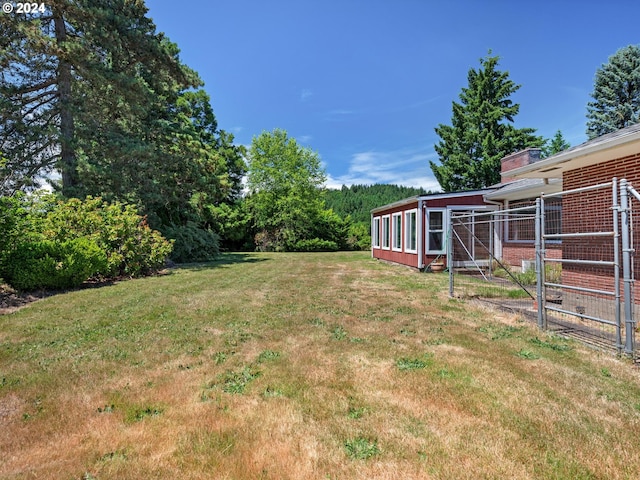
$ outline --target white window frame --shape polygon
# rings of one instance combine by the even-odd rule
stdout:
[[[391,216],[388,214],[381,217],[382,221],[381,228],[382,235],[381,244],[381,248],[384,250],[390,250],[391,232]]]
[[[372,230],[372,247],[375,249],[380,249],[381,245],[380,240],[381,216],[373,217]]]
[[[428,208],[426,211],[426,222],[425,226],[426,242],[426,254],[432,255],[435,254],[442,254],[446,253],[447,244],[446,239],[447,228],[448,222],[448,213],[446,208]],[[430,217],[433,212],[438,212],[442,214],[442,229],[434,230],[430,230]],[[437,232],[442,234],[442,249],[430,249],[430,236],[431,232]]]
[[[418,210],[416,209],[404,211],[404,227],[405,231],[404,246],[404,251],[407,253],[412,253],[417,254],[418,240],[418,226],[417,228]],[[412,233],[415,240],[415,248],[411,248]],[[409,220],[413,214],[413,221]]]
[[[391,229],[391,238],[392,250],[398,252],[402,252],[403,246],[403,227],[402,212],[396,212],[392,214]]]

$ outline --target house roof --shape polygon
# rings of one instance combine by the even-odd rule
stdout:
[[[556,179],[524,178],[519,180],[497,185],[495,190],[485,194],[485,198],[489,200],[520,200],[526,198],[530,198],[538,196],[542,193],[555,193],[562,190],[562,179]]]
[[[504,174],[516,178],[537,178],[541,179],[562,178],[563,172],[635,154],[640,152],[640,122],[630,126],[593,139],[559,153],[555,155],[509,171]]]
[[[430,200],[439,199],[454,198],[477,195],[486,195],[486,193],[494,191],[497,187],[489,187],[484,189],[443,193],[436,193],[414,196],[395,202],[372,209],[371,214],[397,207],[409,204],[414,203],[420,200]]]

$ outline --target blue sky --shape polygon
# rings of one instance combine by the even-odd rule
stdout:
[[[538,134],[549,138],[559,129],[573,146],[585,141],[586,110],[596,70],[623,45],[640,44],[640,2],[636,0],[482,0],[215,0],[147,0],[149,15],[160,30],[180,47],[182,61],[199,73],[211,98],[219,127],[234,134],[236,144],[250,145],[253,137],[276,128],[284,129],[301,144],[319,153],[328,174],[328,187],[356,184],[392,183],[438,190],[428,160],[438,160],[433,146],[440,140],[433,128],[451,121],[452,103],[467,84],[467,74],[490,50],[501,58],[499,68],[508,71],[511,79],[522,87],[511,98],[521,106],[515,126],[536,128]]]

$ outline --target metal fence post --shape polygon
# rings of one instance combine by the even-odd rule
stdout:
[[[621,354],[623,346],[622,341],[622,324],[620,282],[620,239],[620,229],[619,224],[620,206],[618,200],[618,180],[614,177],[612,180],[612,193],[613,203],[612,207],[613,215],[612,219],[614,235],[613,241],[614,257],[614,281],[615,303],[616,340],[616,346],[619,354]]]
[[[454,296],[453,258],[454,254],[453,249],[453,219],[451,214],[449,220],[447,240],[447,266],[449,273],[449,296],[452,297]]]
[[[543,274],[544,266],[542,244],[541,208],[541,198],[536,198],[535,232],[535,259],[536,281],[536,289],[537,315],[538,327],[542,329],[545,328],[544,316],[543,312],[544,308],[544,299],[543,290],[544,276]]]
[[[627,179],[620,179],[621,233],[622,253],[624,301],[625,333],[625,345],[624,352],[629,355],[634,354],[634,326],[632,296],[631,290],[632,284],[631,257],[632,249],[630,243],[630,234],[631,216],[629,206],[628,193],[629,195]]]

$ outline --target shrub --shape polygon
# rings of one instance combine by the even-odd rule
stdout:
[[[163,238],[161,234],[148,226],[144,217],[140,216],[134,206],[117,202],[109,204],[98,198],[87,197],[84,201],[77,199],[71,199],[66,202],[58,202],[46,215],[42,223],[42,233],[46,238],[61,242],[76,238],[87,238],[95,242],[106,254],[107,262],[106,267],[98,273],[107,277],[127,275],[135,277],[148,274],[161,268],[172,249],[172,243]]]
[[[324,240],[317,238],[308,240],[301,240],[295,243],[293,250],[301,252],[301,251],[310,252],[319,252],[338,251],[338,245],[333,241],[328,240]]]
[[[80,285],[93,275],[106,268],[107,259],[105,254],[94,241],[84,238],[78,238],[62,242],[47,240],[20,243],[8,253],[10,261],[5,262],[1,273],[3,277],[10,285],[19,290],[31,290],[43,288],[63,289],[76,287]]]
[[[209,229],[205,229],[198,227],[194,222],[188,222],[187,225],[172,225],[164,228],[164,234],[169,238],[175,241],[171,258],[178,263],[193,261],[212,261],[218,256],[219,252],[220,238],[216,233]]]
[[[369,250],[371,247],[371,240],[370,225],[366,223],[355,223],[350,226],[348,234],[347,245],[350,250]]]
[[[27,210],[25,207],[24,195],[21,193],[17,193],[9,197],[0,197],[0,254],[5,251],[12,248],[17,243],[21,236],[25,234],[27,219]]]

